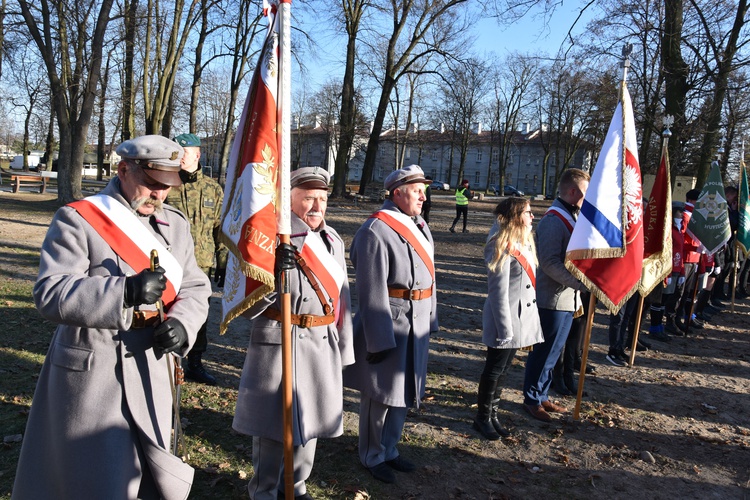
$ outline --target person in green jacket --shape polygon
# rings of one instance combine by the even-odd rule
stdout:
[[[473,197],[473,192],[469,189],[469,180],[464,179],[460,187],[456,191],[455,195],[456,199],[456,216],[450,228],[450,232],[455,233],[455,227],[462,215],[463,217],[463,232],[465,233],[469,232],[467,229],[467,221],[469,200]]]
[[[180,210],[190,223],[190,231],[194,241],[195,256],[198,266],[210,277],[212,268],[216,262],[214,278],[218,286],[223,288],[228,250],[220,241],[223,190],[216,181],[203,175],[200,159],[200,140],[195,134],[181,134],[173,139],[186,150],[181,163],[180,176],[183,182],[182,186],[172,189],[166,198],[166,203]],[[184,370],[186,379],[210,385],[216,385],[216,378],[207,371],[202,363],[202,356],[208,347],[207,322],[200,329],[194,346],[187,356],[187,365]]]

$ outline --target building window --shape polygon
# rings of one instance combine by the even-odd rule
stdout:
[[[493,148],[492,151],[492,161],[493,163],[497,163],[499,160],[499,149],[495,148]]]
[[[490,174],[490,176],[489,183],[493,185],[497,183],[497,176],[496,172],[492,171]]]
[[[537,188],[538,176],[536,175],[534,175],[533,178],[533,188],[536,192]]]
[[[483,157],[483,152],[482,150],[478,148],[476,154],[476,162],[481,162]]]
[[[382,165],[378,167],[378,179],[381,180],[383,179],[383,167]]]
[[[433,167],[430,171],[430,176],[432,179],[436,179],[437,174],[437,170],[434,168]]]
[[[474,181],[475,187],[479,185],[480,183],[480,172],[478,171],[476,172],[475,173],[475,179]]]
[[[433,149],[431,153],[431,160],[433,161],[437,161],[438,159],[438,151],[437,149]]]
[[[406,149],[405,147],[405,159],[409,160],[410,158],[411,160],[411,148],[407,147]]]

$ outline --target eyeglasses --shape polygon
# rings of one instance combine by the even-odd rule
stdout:
[[[533,217],[533,212],[530,210],[526,210],[528,211],[523,211],[522,214],[528,214]]]

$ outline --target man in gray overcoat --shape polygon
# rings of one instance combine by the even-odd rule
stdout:
[[[539,222],[536,232],[538,263],[536,289],[537,303],[544,342],[537,344],[527,357],[523,384],[524,400],[523,407],[532,417],[545,422],[553,420],[548,412],[563,413],[568,409],[549,400],[548,394],[552,378],[552,371],[565,346],[575,312],[582,308],[580,293],[587,288],[565,268],[565,257],[568,244],[589,183],[589,175],[580,169],[568,168],[560,177],[557,198]]]
[[[385,187],[390,193],[382,208],[371,216],[356,233],[350,251],[350,257],[355,268],[359,309],[354,321],[355,364],[344,371],[345,386],[361,391],[359,430],[359,454],[361,463],[380,481],[392,484],[396,479],[394,471],[412,472],[417,466],[401,456],[396,448],[401,436],[408,408],[419,403],[425,388],[430,333],[438,330],[436,306],[433,238],[430,231],[420,214],[424,197],[425,178],[420,166],[412,165],[392,172],[385,180]]]
[[[58,323],[38,380],[21,451],[12,497],[17,500],[60,499],[186,499],[192,483],[193,469],[169,452],[174,389],[169,377],[175,365],[172,353],[183,355],[188,351],[208,313],[209,280],[196,264],[189,226],[181,212],[162,204],[171,186],[179,185],[181,146],[161,136],[144,136],[121,143],[116,152],[122,157],[116,176],[100,194],[75,202],[56,211],[42,246],[38,279],[33,292],[37,308],[45,319]],[[157,249],[161,265],[151,272],[149,258],[151,249]],[[161,299],[167,319],[162,319],[154,304]]]
[[[291,172],[291,245],[278,249],[277,268],[291,269],[290,278],[292,321],[293,395],[294,494],[296,499],[309,499],[305,483],[313,467],[317,438],[337,437],[343,433],[343,397],[342,368],[353,363],[351,304],[346,268],[344,244],[338,233],[324,222],[329,175],[326,170],[316,167],[305,167]],[[243,314],[253,319],[248,347],[241,378],[233,426],[236,431],[253,437],[253,458],[254,474],[248,485],[250,498],[256,500],[273,500],[284,495],[283,443],[281,318],[278,295],[275,291],[259,301]]]

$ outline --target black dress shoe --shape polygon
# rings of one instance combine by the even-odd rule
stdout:
[[[386,465],[395,470],[401,472],[413,472],[417,468],[415,464],[411,462],[399,455],[395,459],[385,461]]]
[[[588,374],[594,374],[596,370],[595,366],[591,364],[589,359],[586,368],[585,373]],[[579,372],[580,372],[581,363],[580,359],[574,362],[574,371]]]
[[[373,467],[369,467],[368,469],[374,478],[380,481],[385,483],[392,484],[396,482],[396,478],[395,474],[391,468],[385,462],[377,465]]]
[[[192,366],[188,365],[184,370],[184,374],[186,379],[212,386],[216,386],[217,382],[216,378],[206,371],[202,364],[196,366]]]

